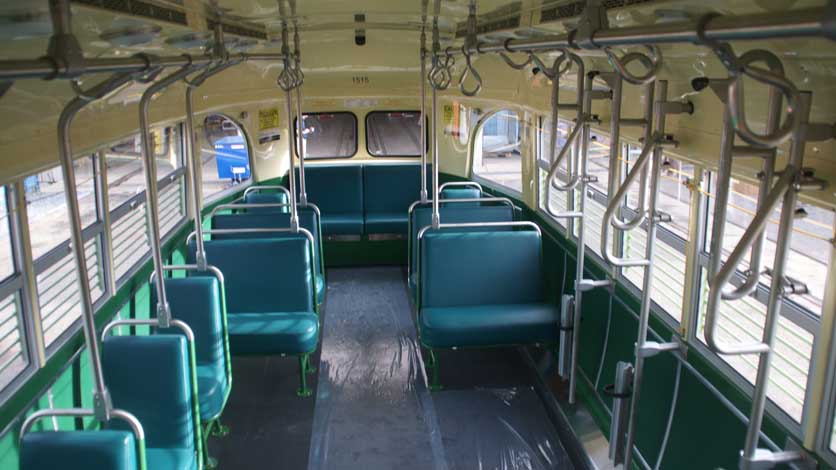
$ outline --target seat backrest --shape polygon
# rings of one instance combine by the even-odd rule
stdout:
[[[482,195],[480,189],[467,187],[465,188],[446,188],[440,192],[440,199],[469,199],[480,198]],[[453,206],[453,205],[461,207],[471,207],[480,206],[480,202],[470,202],[468,203],[443,203],[442,206]]]
[[[420,297],[422,308],[508,304],[517,304],[539,302],[544,299],[540,235],[534,231],[459,232],[452,229],[425,232],[421,240]]]
[[[196,360],[198,364],[211,364],[225,368],[225,359],[222,308],[220,283],[216,277],[207,275],[182,278],[171,278],[165,280],[167,298],[173,317],[186,323],[194,331]],[[152,312],[157,303],[156,283],[151,283],[151,300]],[[173,327],[168,333],[176,333],[181,331]]]
[[[227,310],[229,315],[240,313],[291,312],[314,312],[313,305],[312,265],[309,240],[302,234],[289,234],[284,238],[241,239],[205,241],[205,248],[209,262],[221,270],[225,279]],[[193,263],[195,259],[195,245],[193,241],[188,248],[188,262]]]
[[[283,192],[266,193],[258,192],[251,192],[244,197],[244,204],[283,204],[288,203],[287,195]],[[280,212],[284,213],[289,212],[289,207],[267,207],[265,208],[249,208],[245,211],[248,213],[273,212]]]
[[[109,336],[104,339],[102,347],[102,359],[104,376],[115,405],[134,415],[142,424],[148,448],[162,448],[195,449],[195,435],[196,405],[193,391],[191,362],[189,354],[189,345],[184,335],[156,334],[149,336]],[[127,425],[118,420],[112,420],[112,429],[125,430]]]
[[[259,228],[290,228],[290,213],[270,213],[264,212],[256,213],[234,214],[218,214],[213,217],[211,223],[211,229],[236,229]],[[312,209],[300,208],[298,214],[300,227],[307,229],[314,236],[315,252],[317,257],[322,255],[321,244],[321,234],[317,215]],[[212,239],[217,240],[298,237],[296,234],[279,232],[273,233],[265,232],[263,233],[243,233],[213,234]],[[316,269],[318,274],[322,274],[322,263],[317,259]]]
[[[364,214],[379,213],[400,213],[406,215],[410,205],[420,197],[420,189],[421,177],[420,164],[365,164],[363,168]]]
[[[138,470],[136,451],[136,442],[133,434],[128,431],[101,430],[97,431],[57,431],[29,432],[21,440],[19,470],[36,470],[51,469],[74,470],[99,469],[108,470]]]
[[[323,215],[340,214],[352,214],[363,215],[363,188],[362,165],[353,164],[351,165],[310,165],[305,167],[306,183],[306,191],[309,201],[317,205],[320,209]],[[297,167],[296,174],[298,181],[299,171]]]
[[[444,207],[440,207],[439,211],[442,223],[465,223],[488,222],[509,222],[513,220],[513,209],[507,205],[501,205],[470,207],[458,203]],[[410,264],[412,273],[417,272],[418,268],[417,256],[418,252],[417,236],[421,229],[431,225],[432,217],[432,207],[417,207],[413,210],[410,228]],[[488,231],[504,230],[501,228],[474,228],[470,229],[458,229],[462,231]]]

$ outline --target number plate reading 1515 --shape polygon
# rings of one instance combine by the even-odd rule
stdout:
[[[369,84],[370,81],[368,76],[353,76],[352,79],[352,83],[355,85],[365,85]]]

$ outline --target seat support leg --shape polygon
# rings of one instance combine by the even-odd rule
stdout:
[[[439,364],[438,359],[435,353],[431,348],[428,351],[429,358],[428,365],[432,372],[432,377],[431,382],[428,387],[430,391],[439,391],[443,388],[440,383],[439,378]]]
[[[310,355],[306,355],[307,369],[306,367],[307,373],[317,373],[317,368],[312,364]]]
[[[203,458],[204,465],[203,466],[203,470],[215,470],[218,466],[218,461],[209,454],[208,443],[209,437],[220,424],[218,420],[212,420],[205,423],[204,424],[203,432],[201,434]]]
[[[211,434],[212,437],[225,437],[229,434],[230,430],[228,426],[227,426],[222,423],[220,418],[217,418],[214,422],[214,426],[212,427]]]
[[[300,376],[300,387],[297,391],[297,395],[301,397],[308,397],[312,395],[312,391],[310,389],[307,385],[308,362],[308,358],[309,354],[304,354],[299,356]]]

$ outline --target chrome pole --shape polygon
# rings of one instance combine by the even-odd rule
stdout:
[[[625,444],[625,454],[624,469],[630,469],[634,444],[639,402],[644,371],[644,359],[642,350],[647,340],[653,276],[653,260],[657,227],[657,222],[655,217],[662,155],[662,147],[656,144],[653,149],[650,176],[650,191],[648,205],[648,212],[645,247],[645,258],[648,262],[644,267],[642,294],[639,317],[638,338],[636,345],[633,390],[631,396],[630,416],[628,421]],[[662,111],[661,104],[667,100],[667,88],[668,82],[664,80],[657,80],[657,92],[658,100],[655,109],[654,124],[656,136],[663,136],[665,129],[665,115]]]
[[[431,221],[432,227],[437,228],[440,226],[439,164],[438,137],[437,108],[437,87],[434,81],[431,85],[431,117],[432,139],[432,163],[433,179],[432,212]],[[440,0],[435,0],[434,7],[432,47],[433,51],[432,61],[433,65],[433,70],[437,69],[439,59],[438,55],[440,51],[440,41],[438,21],[438,17],[440,13]]]
[[[427,163],[427,150],[426,107],[426,57],[427,53],[426,46],[426,34],[424,24],[426,20],[426,13],[422,17],[420,60],[420,80],[421,86],[420,91],[421,101],[420,105],[421,159],[421,176],[420,199],[421,203],[426,203],[428,195],[427,188],[427,173],[426,169]],[[424,1],[424,7],[426,10],[426,1]]]
[[[298,23],[296,17],[296,1],[290,1],[291,15],[293,19],[294,31],[294,56],[296,73],[300,76],[300,80],[296,87],[297,143],[297,149],[299,161],[300,174],[299,179],[299,203],[303,206],[307,206],[308,202],[306,191],[306,181],[305,168],[306,146],[305,139],[303,135],[304,127],[304,121],[303,106],[301,88],[302,83],[300,40]]]
[[[156,278],[156,285],[158,300],[156,312],[160,327],[167,328],[171,321],[171,314],[166,294],[163,271],[163,262],[161,248],[161,237],[159,223],[158,202],[157,167],[154,151],[154,145],[150,130],[149,115],[150,102],[153,96],[171,85],[183,79],[195,69],[193,65],[185,65],[179,70],[151,84],[142,95],[139,105],[140,112],[139,117],[141,144],[146,181],[146,207],[149,233],[149,239]]]
[[[94,384],[93,399],[94,415],[98,421],[105,422],[110,420],[113,410],[112,402],[104,380],[96,331],[94,311],[82,232],[83,228],[80,213],[73,160],[70,128],[74,117],[81,109],[94,100],[98,99],[133,80],[132,74],[119,74],[111,77],[87,92],[71,100],[62,111],[58,123],[58,146],[71,232],[71,247],[76,263],[79,287],[82,322],[86,347],[89,354]]]

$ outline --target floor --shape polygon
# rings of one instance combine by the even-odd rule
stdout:
[[[210,452],[219,459],[221,469],[430,469],[438,470],[573,469],[533,386],[532,373],[516,350],[454,351],[440,353],[442,392],[428,392],[423,360],[418,346],[403,267],[335,268],[328,271],[328,284],[317,378],[313,380],[314,398],[298,398],[294,392],[297,385],[296,361],[289,358],[236,358],[233,363],[234,377],[233,392],[223,420],[231,429],[230,436],[210,441]]]

